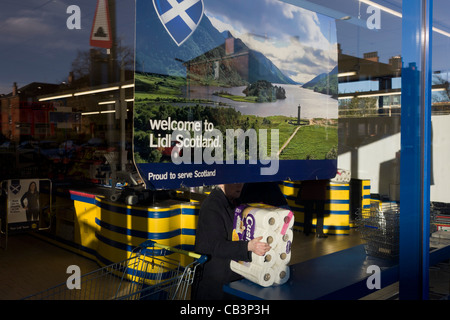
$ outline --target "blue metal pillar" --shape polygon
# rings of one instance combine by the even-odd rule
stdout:
[[[400,246],[399,269],[399,298],[406,300],[417,300],[428,299],[429,287],[429,239],[430,217],[430,167],[431,127],[431,48],[432,26],[432,0],[409,0],[403,2],[402,39],[402,57],[403,61],[402,76],[401,145],[400,194]]]

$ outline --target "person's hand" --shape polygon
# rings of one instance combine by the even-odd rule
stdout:
[[[262,236],[260,236],[260,237],[252,239],[252,240],[248,242],[248,251],[250,251],[260,256],[262,256],[268,251],[269,251],[271,247],[266,243],[265,242],[261,242]]]

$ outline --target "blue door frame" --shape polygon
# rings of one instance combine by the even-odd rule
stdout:
[[[402,56],[403,60],[402,77],[401,149],[400,190],[400,246],[399,269],[399,299],[408,300],[417,300],[428,299],[429,287],[429,244],[430,222],[430,174],[431,122],[431,74],[432,4],[433,0],[409,0],[403,1],[402,38]]]

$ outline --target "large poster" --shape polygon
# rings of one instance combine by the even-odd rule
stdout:
[[[337,63],[336,20],[277,0],[152,0],[138,0],[136,4],[136,55],[134,129],[134,158],[141,176],[149,189],[166,189],[223,183],[318,179],[327,179],[335,176],[338,140]]]
[[[40,207],[39,198],[39,180],[31,179],[24,179],[20,180],[8,180],[7,188],[8,192],[8,227],[10,231],[24,231],[38,228]]]

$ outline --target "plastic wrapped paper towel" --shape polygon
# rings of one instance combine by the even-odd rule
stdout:
[[[293,234],[294,216],[292,212],[288,210],[283,211],[285,212],[281,211],[279,213],[282,223],[281,224],[275,232],[275,240],[273,246],[272,244],[272,248],[275,248],[279,246],[285,247],[287,242],[290,241],[292,244],[293,238]]]
[[[273,269],[269,267],[263,267],[252,263],[232,261],[230,263],[231,270],[239,274],[247,279],[264,287],[268,287],[274,284],[275,278],[275,273]]]
[[[294,222],[294,215],[292,211],[288,210],[280,210],[278,213],[280,217],[281,222],[280,225],[280,231],[284,236],[284,233],[288,230],[293,228]]]
[[[338,169],[337,172],[336,176],[330,180],[331,182],[338,183],[349,183],[351,179],[351,172],[348,170],[342,169]]]
[[[283,251],[288,243],[288,242],[292,243],[293,239],[293,231],[292,229],[288,229],[283,235],[281,232],[275,233],[275,239],[272,245],[270,246],[274,249],[281,247]]]
[[[262,286],[267,287],[273,285],[281,285],[288,281],[290,274],[288,264],[291,258],[291,249],[293,237],[294,214],[289,210],[261,204],[246,204],[238,207],[235,211],[232,240],[237,241],[249,241],[255,238],[262,237],[262,241],[269,244],[271,248],[263,257],[252,253],[252,262],[231,261],[230,266],[232,270],[247,279]]]
[[[286,243],[290,241],[292,244],[293,240],[293,231],[292,229],[288,229],[285,233],[281,235],[281,241],[284,243]]]
[[[290,276],[290,267],[286,264],[281,261],[278,261],[270,267],[258,265],[253,262],[240,262],[231,260],[230,265],[231,270],[251,281],[264,287],[268,287],[274,285],[281,285],[285,283],[289,280]]]
[[[255,238],[255,229],[258,233],[262,233],[266,231],[274,231],[281,225],[281,218],[275,207],[258,207],[246,205],[241,205],[235,209],[232,239],[236,241],[240,240],[249,241]]]
[[[275,239],[276,246],[273,247],[277,255],[280,259],[280,263],[288,264],[290,262],[291,254],[291,250],[293,239],[293,234],[294,216],[292,212],[286,209],[287,212],[280,211],[281,219],[283,222],[280,226],[276,231],[276,241]]]
[[[264,256],[260,256],[256,254],[252,253],[252,264],[254,264],[265,267],[271,267],[278,261],[277,256],[279,254],[272,249],[271,248]]]
[[[290,262],[291,258],[291,250],[292,242],[293,241],[289,240],[286,242],[280,243],[274,248],[276,260],[278,260],[274,263],[278,263],[287,264]]]
[[[255,238],[262,237],[261,241],[264,242],[265,242],[271,246],[274,246],[279,236],[275,231],[262,229],[255,229],[254,233],[253,234],[253,238]]]
[[[290,267],[287,265],[279,263],[276,263],[272,268],[274,272],[274,284],[281,285],[285,283],[289,280],[290,274]]]
[[[255,229],[276,230],[281,223],[281,219],[277,211],[273,209],[269,208],[248,207],[244,210],[243,215],[248,219],[253,219],[254,223]]]

